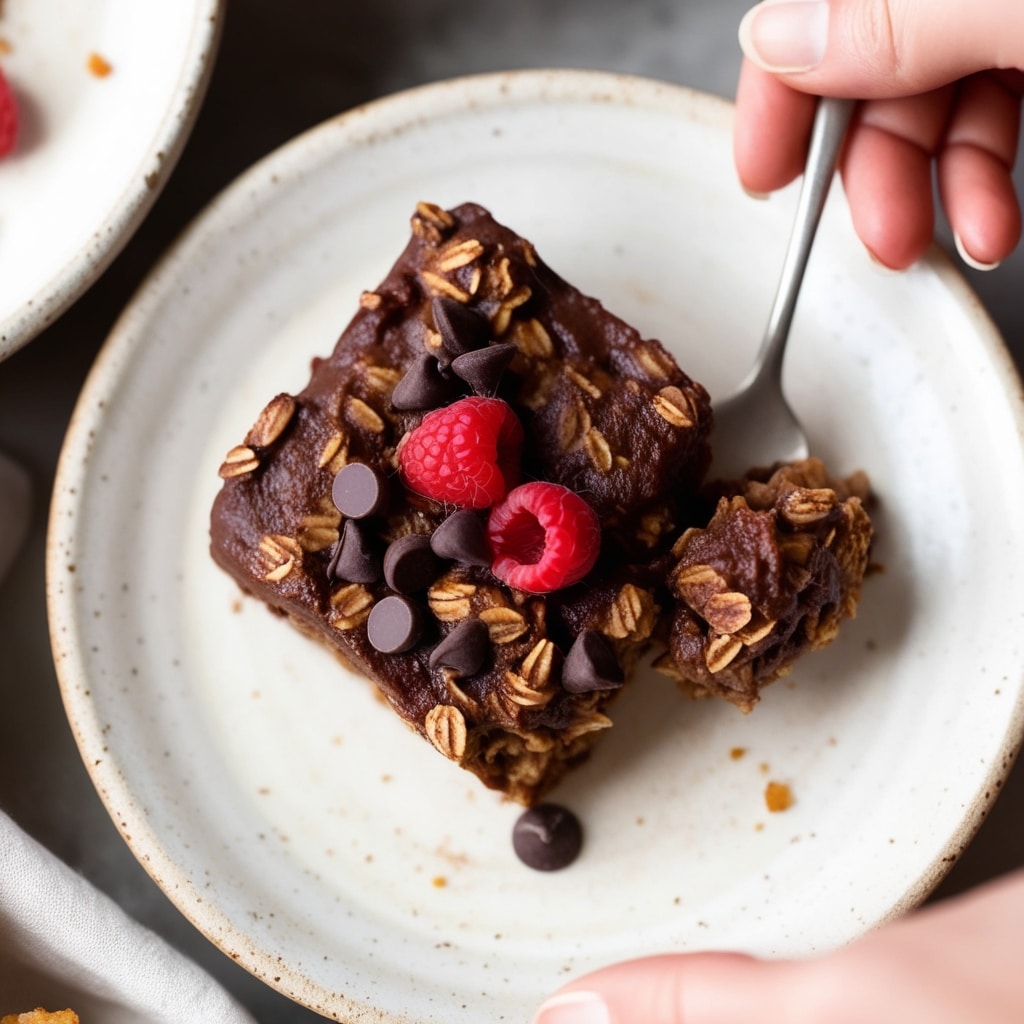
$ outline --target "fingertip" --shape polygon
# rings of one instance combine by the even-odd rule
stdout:
[[[567,990],[556,994],[544,1002],[538,1010],[534,1018],[533,1024],[612,1024],[608,1007],[599,993],[583,989],[581,990]]]
[[[764,963],[744,954],[726,953],[700,953],[654,956],[616,964],[576,980],[545,1001],[537,1012],[533,1024],[658,1024],[717,1024],[721,1021],[744,1019],[762,1006],[760,992],[764,976],[758,971]]]
[[[746,12],[739,25],[738,37],[741,48],[748,59],[766,71],[776,73],[800,73],[814,68],[824,59],[828,43],[829,27],[829,5],[825,0],[770,0],[759,4]]]
[[[1016,248],[1021,236],[1021,214],[1012,179],[1006,167],[988,153],[975,147],[957,146],[947,151],[939,161],[940,191],[952,230],[957,251],[966,265],[975,270],[988,271],[996,268]]]

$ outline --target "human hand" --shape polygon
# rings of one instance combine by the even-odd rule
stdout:
[[[746,55],[737,90],[734,155],[741,182],[750,193],[768,193],[792,181],[803,168],[816,94],[864,99],[850,129],[840,167],[854,227],[874,258],[891,268],[906,268],[927,250],[934,233],[932,169],[936,169],[939,194],[962,257],[976,269],[989,269],[1010,254],[1021,236],[1021,213],[1011,173],[1016,154],[1024,83],[1024,5],[1018,0],[767,0],[748,12],[740,26],[740,42]]]
[[[544,1004],[534,1024],[752,1024],[944,1024],[1019,1024],[1024,1018],[1024,932],[1024,870],[957,898],[941,902],[883,927],[835,953],[800,961],[764,961],[741,955],[711,953],[666,955],[617,964],[572,982]]]

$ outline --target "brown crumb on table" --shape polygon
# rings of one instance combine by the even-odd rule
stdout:
[[[0,37],[0,56],[8,55],[12,52],[13,48],[9,40],[1,36]]]
[[[0,1018],[0,1024],[79,1024],[79,1016],[71,1009],[49,1012],[42,1008],[37,1008],[33,1010],[19,1014],[10,1014]]]
[[[747,754],[747,748],[740,746],[731,748],[729,755],[732,760],[740,760]]]
[[[93,76],[101,78],[109,76],[113,69],[112,66],[106,59],[96,52],[89,53],[87,61],[87,69]]]
[[[791,788],[785,783],[770,781],[767,785],[765,791],[765,802],[768,810],[773,813],[785,811],[793,805],[794,799]]]

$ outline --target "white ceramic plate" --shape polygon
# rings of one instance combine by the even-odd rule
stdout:
[[[18,149],[0,162],[0,361],[11,354],[45,328],[93,282],[117,254],[146,214],[173,168],[202,100],[220,32],[222,0],[3,0],[0,33],[11,49],[0,61],[20,104],[22,128]],[[92,53],[108,61],[112,71],[100,78],[87,67]]]
[[[580,814],[588,834],[583,856],[565,872],[535,874],[514,859],[509,834],[517,812],[412,735],[335,658],[241,595],[207,557],[207,519],[220,461],[272,394],[304,385],[311,357],[328,353],[365,287],[374,287],[404,244],[415,201],[479,201],[528,238],[555,269],[676,351],[681,363],[719,395],[737,383],[758,342],[786,242],[794,195],[756,203],[739,190],[730,164],[730,105],[674,86],[589,73],[535,72],[452,81],[362,107],[301,137],[248,172],[202,216],[144,286],[116,328],[82,395],[61,461],[52,517],[48,584],[55,652],[70,721],[99,791],[133,851],[183,912],[229,955],[295,999],[339,1019],[402,1022],[525,1021],[539,998],[578,971],[647,951],[732,947],[769,955],[801,954],[839,945],[922,898],[969,839],[1008,769],[1022,732],[1024,519],[1021,404],[1009,358],[968,288],[938,254],[902,276],[879,271],[853,238],[840,195],[826,212],[791,341],[788,387],[820,453],[837,473],[868,468],[879,492],[877,560],[885,566],[865,587],[861,614],[830,649],[808,658],[747,717],[723,703],[690,703],[650,672],[616,706],[617,724],[591,761],[555,794]],[[790,811],[768,814],[763,797],[768,780],[788,783],[796,799]]]

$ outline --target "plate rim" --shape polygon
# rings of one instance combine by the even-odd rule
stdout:
[[[109,267],[143,222],[171,176],[192,131],[207,92],[223,32],[228,0],[192,0],[195,11],[179,75],[150,141],[114,204],[80,241],[74,256],[55,269],[30,299],[0,322],[0,363],[33,340],[73,305]]]
[[[273,952],[239,929],[219,909],[206,902],[196,905],[172,894],[169,878],[180,882],[186,895],[194,890],[193,882],[167,855],[125,780],[107,764],[95,766],[87,755],[102,743],[102,736],[87,738],[74,691],[81,681],[73,675],[68,657],[61,657],[59,623],[74,621],[73,601],[60,591],[56,571],[72,538],[66,501],[84,475],[82,456],[90,429],[101,415],[102,399],[120,386],[124,363],[139,343],[135,322],[144,323],[174,277],[178,259],[206,229],[228,215],[247,193],[323,139],[331,155],[365,142],[364,125],[371,121],[372,134],[389,136],[403,123],[417,123],[427,105],[434,115],[537,99],[544,93],[567,101],[592,102],[601,98],[619,104],[630,101],[616,90],[653,100],[661,94],[674,109],[681,101],[715,119],[731,119],[733,104],[731,100],[677,83],[632,74],[579,69],[542,68],[472,74],[408,88],[354,107],[303,131],[252,164],[205,205],[151,269],[111,329],[89,373],[70,420],[55,476],[46,544],[46,594],[55,665],[65,709],[88,773],[105,807],[134,856],[187,919],[213,944],[258,978],[300,1003],[319,1011],[330,994],[290,965],[277,962]],[[934,241],[924,260],[956,297],[974,325],[987,353],[999,367],[1004,396],[1018,428],[1021,451],[1024,456],[1024,388],[1009,349],[983,305],[947,254]],[[992,802],[984,800],[982,784],[964,813],[961,826],[935,854],[929,868],[877,924],[897,918],[923,901],[946,875],[984,821]],[[994,752],[983,783],[1000,788],[1024,742],[1024,684],[1018,681],[1017,699],[1007,722],[1001,747]],[[361,1006],[359,1012],[385,1023],[399,1020],[380,1008]],[[468,99],[467,87],[485,91],[487,98]],[[137,820],[122,822],[128,806],[140,812]]]

